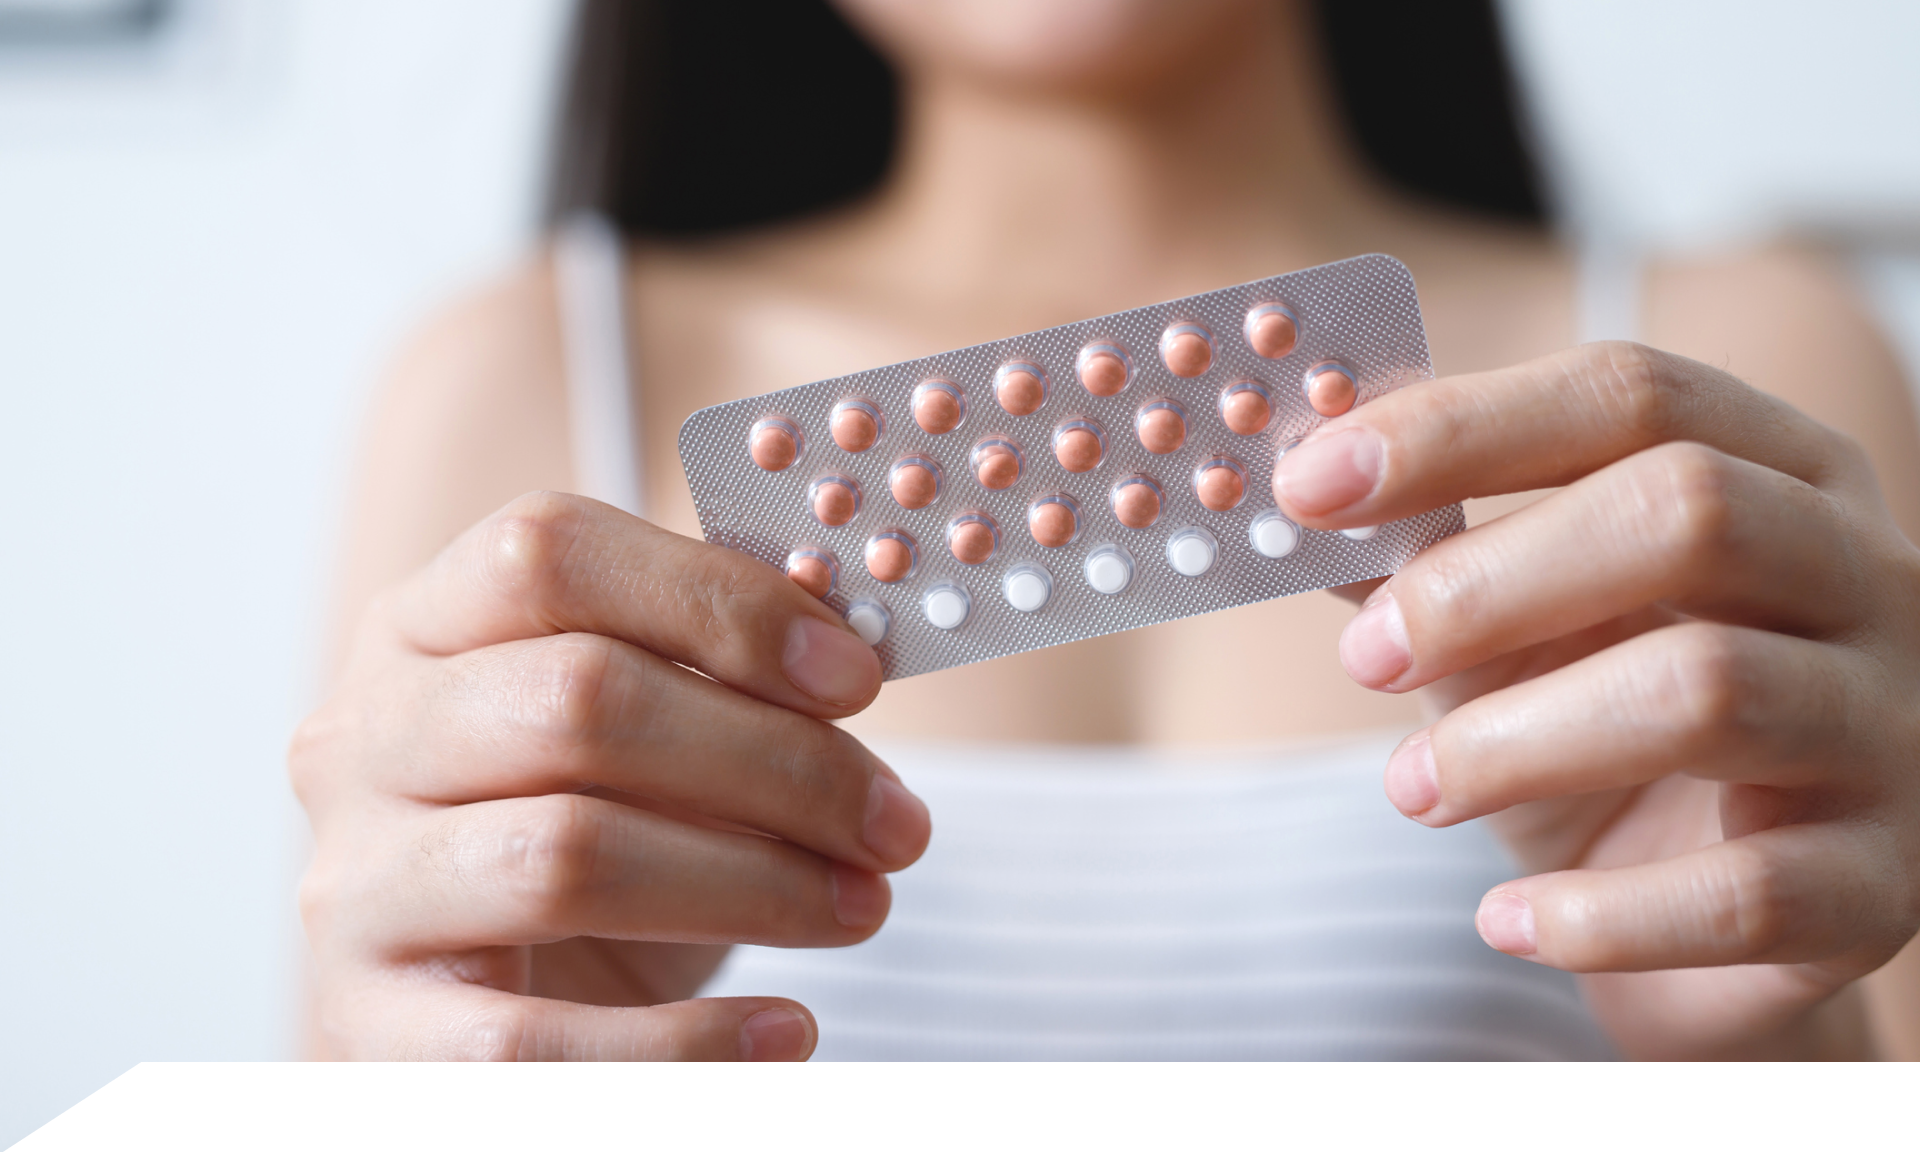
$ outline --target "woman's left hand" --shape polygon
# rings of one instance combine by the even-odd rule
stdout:
[[[1834,1047],[1818,1007],[1893,956],[1920,928],[1920,554],[1893,523],[1864,452],[1852,441],[1719,370],[1636,345],[1604,342],[1494,373],[1424,382],[1380,398],[1321,428],[1285,457],[1274,476],[1274,497],[1300,524],[1321,530],[1386,523],[1471,497],[1562,487],[1534,504],[1428,548],[1372,594],[1341,639],[1346,670],[1364,686],[1395,693],[1427,686],[1446,715],[1402,744],[1386,767],[1387,795],[1404,814],[1433,827],[1489,815],[1533,874],[1487,893],[1476,922],[1494,948],[1589,977],[1589,1001],[1623,1050],[1637,1056],[1811,1054]]]

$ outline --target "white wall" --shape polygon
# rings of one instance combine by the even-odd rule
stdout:
[[[0,897],[0,1145],[8,1144],[140,1059],[281,1058],[293,1052],[297,931],[290,904],[301,827],[280,768],[289,729],[310,702],[320,603],[351,432],[375,367],[423,308],[514,256],[533,213],[533,163],[562,3],[550,0],[206,0],[185,40],[156,60],[0,60],[0,486],[14,515],[0,539]]]
[[[1670,247],[1720,243],[1778,227],[1811,225],[1859,236],[1896,230],[1920,238],[1920,14],[1920,5],[1878,0],[1501,0],[1508,29],[1545,143],[1557,162],[1567,206],[1585,219]]]
[[[277,1058],[293,1051],[297,937],[290,904],[302,834],[279,765],[286,734],[311,701],[320,602],[351,429],[373,372],[400,332],[437,298],[513,256],[532,213],[532,170],[562,0],[199,0],[191,35],[158,61],[108,60],[81,67],[0,57],[0,487],[15,515],[0,537],[0,985],[7,991],[0,1073],[0,1142],[9,1142],[139,1059]],[[1780,221],[1842,222],[1860,236],[1893,234],[1920,217],[1920,72],[1908,59],[1920,35],[1920,8],[1888,0],[1792,4],[1730,0],[1506,0],[1545,133],[1590,223],[1655,241],[1743,235]],[[1908,346],[1920,353],[1920,266],[1893,255],[1872,263],[1890,314],[1912,317]]]

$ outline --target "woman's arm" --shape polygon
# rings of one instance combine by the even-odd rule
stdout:
[[[400,351],[374,399],[356,459],[333,615],[336,625],[331,666],[336,668],[350,638],[347,631],[376,592],[420,568],[458,535],[513,498],[530,490],[573,490],[562,347],[550,260],[540,256],[450,307],[421,327]]]
[[[1807,248],[1781,247],[1718,260],[1702,260],[1662,267],[1649,277],[1647,305],[1649,343],[1722,368],[1860,442],[1873,462],[1892,517],[1909,539],[1920,542],[1920,418],[1916,418],[1913,389],[1861,297],[1856,279],[1836,255]],[[1920,944],[1916,942],[1862,982],[1868,1018],[1879,1054],[1895,1059],[1920,1059]]]

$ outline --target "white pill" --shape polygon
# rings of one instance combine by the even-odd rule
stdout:
[[[923,598],[922,607],[927,621],[934,626],[943,630],[951,630],[960,626],[968,618],[970,607],[969,599],[964,591],[953,585],[943,584],[930,589]]]
[[[1133,574],[1130,559],[1116,547],[1110,545],[1094,551],[1087,559],[1084,570],[1089,585],[1102,594],[1113,595],[1124,591],[1130,583]]]
[[[1009,571],[1003,583],[1003,590],[1008,603],[1015,609],[1024,613],[1035,612],[1045,606],[1051,596],[1051,583],[1044,571],[1033,566],[1022,566]]]
[[[1339,530],[1341,535],[1351,540],[1362,541],[1372,538],[1378,532],[1378,526],[1365,526]]]
[[[1298,545],[1300,538],[1299,529],[1276,509],[1269,509],[1254,520],[1249,533],[1251,544],[1260,555],[1270,559],[1278,559],[1290,555]]]
[[[846,618],[857,634],[870,645],[876,645],[885,639],[890,629],[890,617],[884,606],[873,600],[859,600],[849,607]]]
[[[1209,571],[1217,557],[1217,544],[1210,534],[1200,528],[1187,528],[1175,533],[1168,541],[1167,554],[1170,565],[1180,574],[1187,577],[1197,577]]]

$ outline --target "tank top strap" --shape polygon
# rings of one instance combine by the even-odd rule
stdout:
[[[626,325],[625,248],[619,233],[603,216],[584,214],[569,218],[557,228],[552,249],[567,395],[575,485],[579,493],[642,516],[646,512],[642,429],[634,393],[636,384]]]
[[[1642,333],[1644,255],[1635,245],[1619,240],[1590,238],[1579,246],[1576,276],[1577,335],[1581,343],[1601,340],[1639,340]]]

